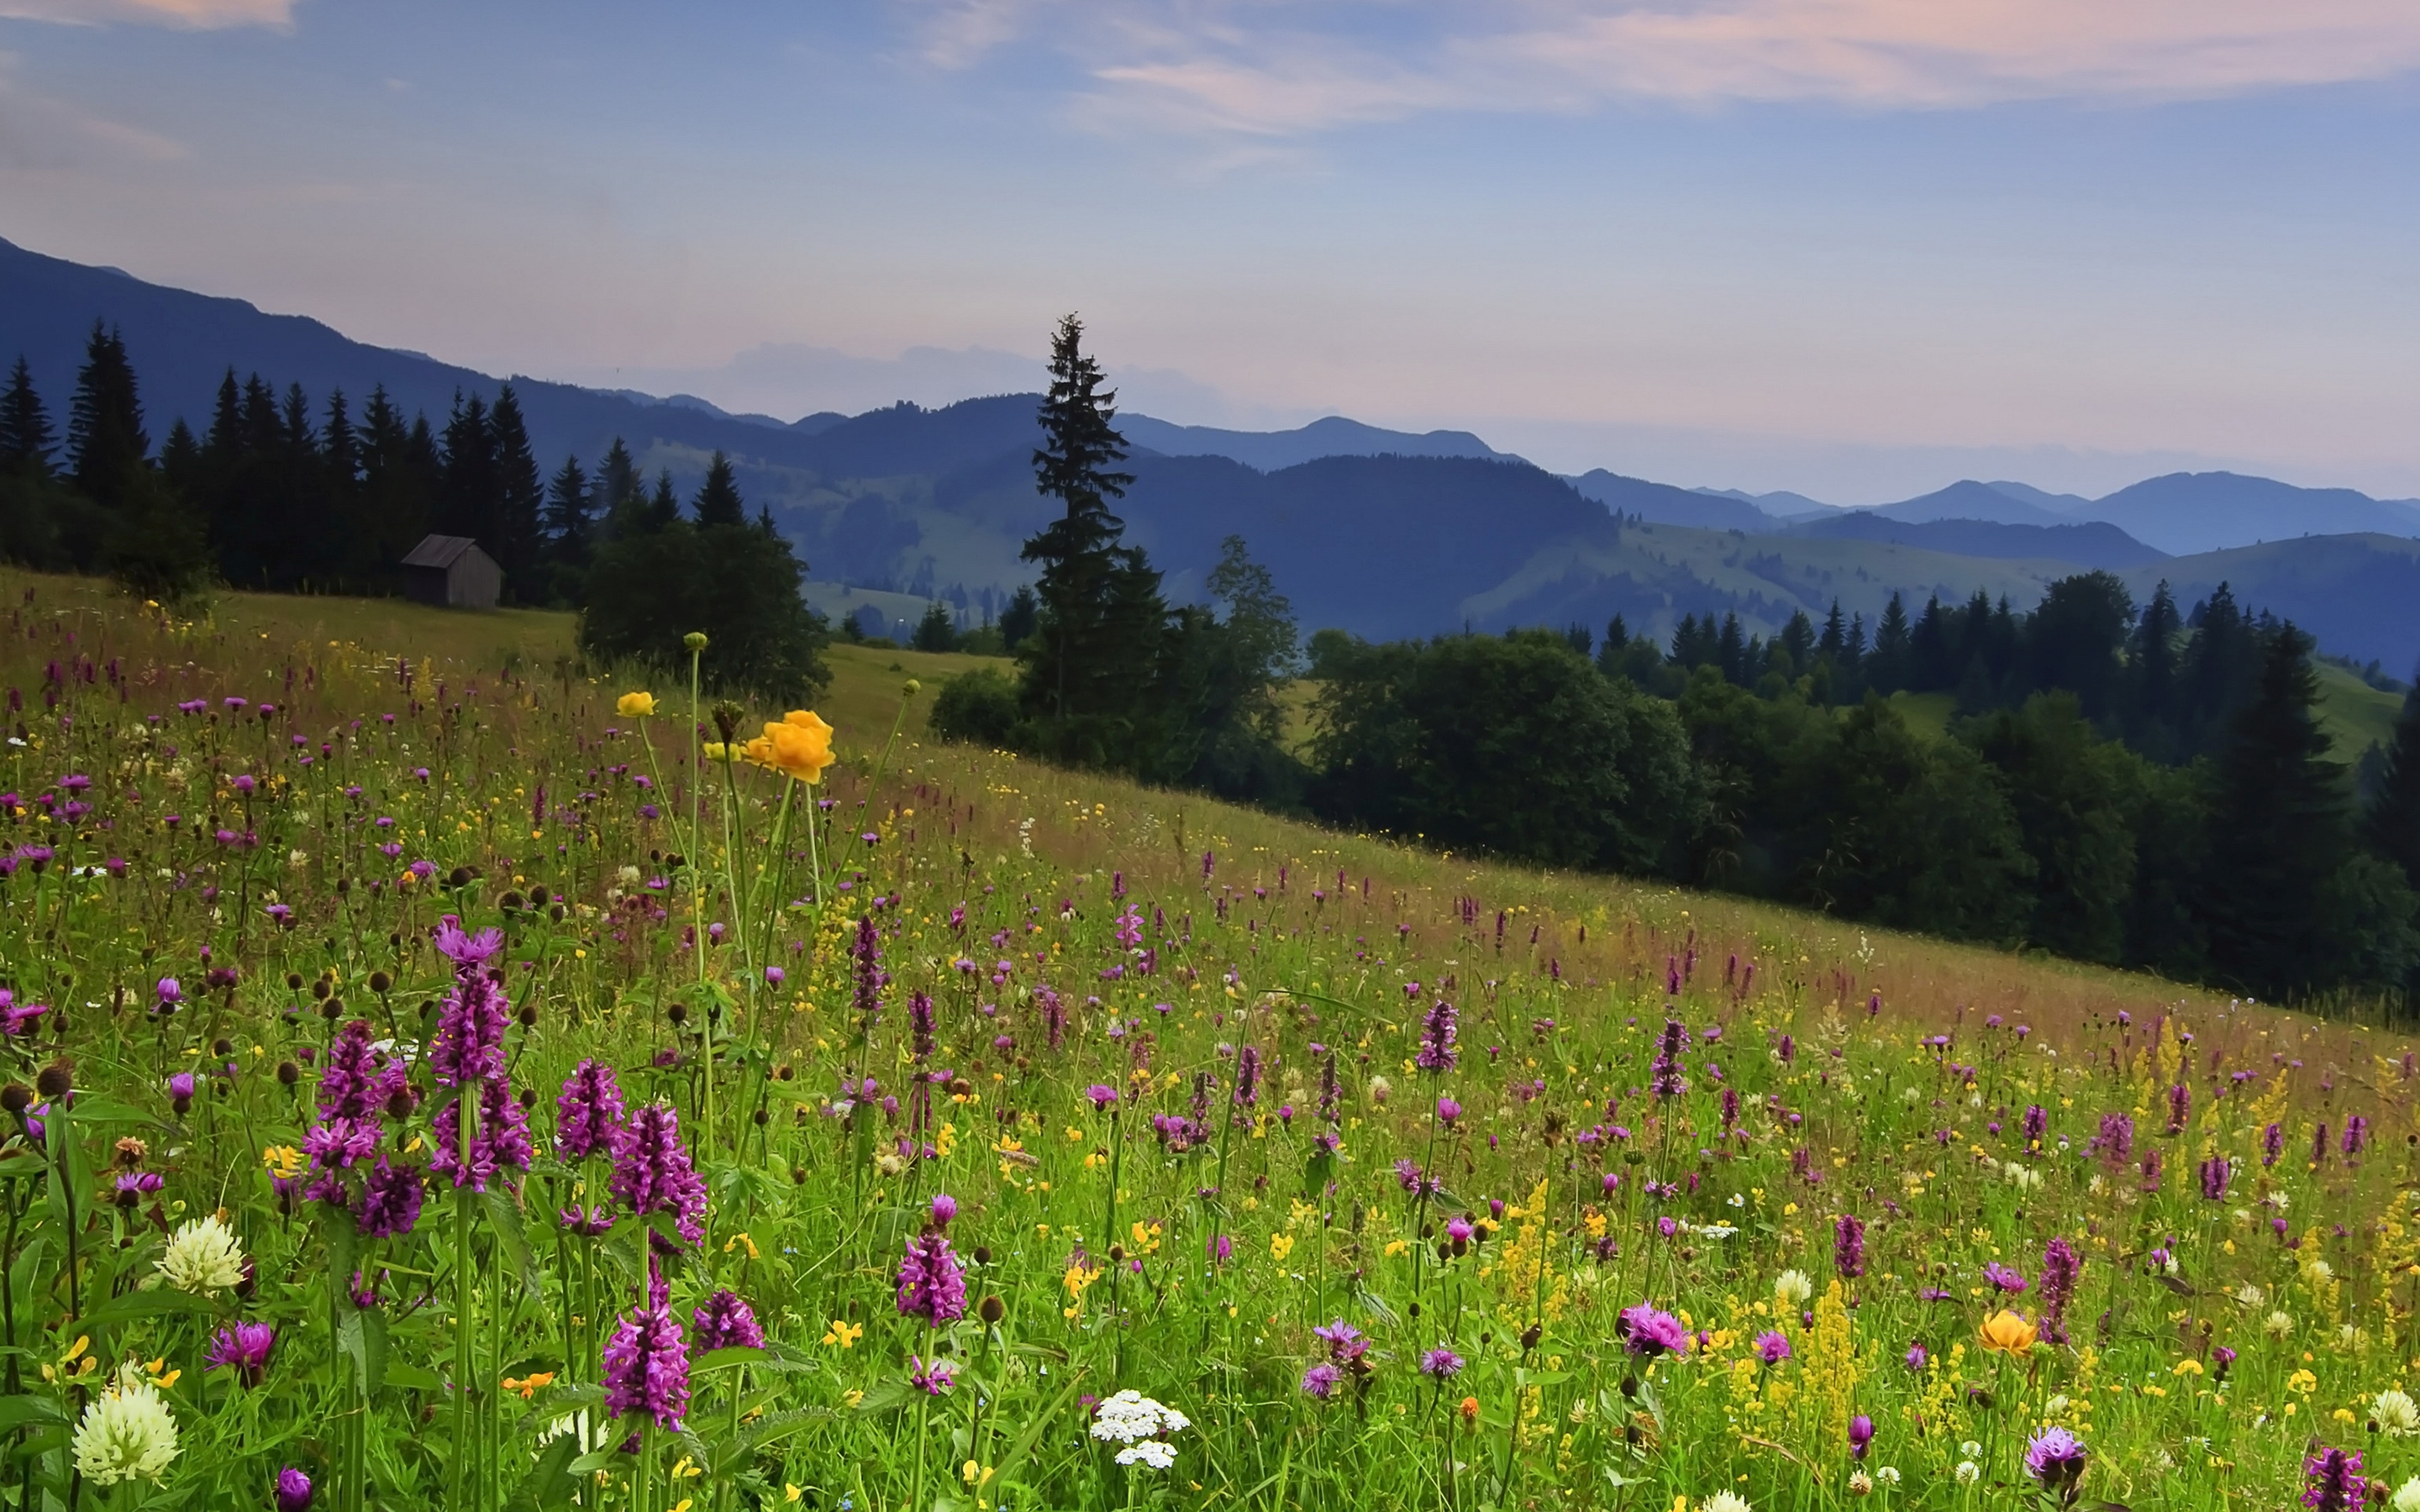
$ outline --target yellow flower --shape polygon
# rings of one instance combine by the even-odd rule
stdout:
[[[731,748],[723,742],[706,742],[703,746],[703,754],[706,760],[715,762],[722,762],[731,758],[732,754]]]
[[[526,1400],[532,1399],[536,1391],[551,1383],[555,1375],[551,1372],[535,1372],[522,1379],[504,1378],[501,1382],[503,1389],[509,1392],[517,1392]]]
[[[2002,1310],[1986,1318],[1979,1330],[1983,1348],[1988,1352],[2005,1352],[2020,1355],[2027,1354],[2038,1337],[2038,1327],[2012,1310]]]
[[[745,756],[754,764],[812,784],[819,782],[822,771],[835,760],[830,749],[831,727],[811,711],[793,710],[780,723],[768,722],[764,725],[764,734],[746,743]]]
[[[1295,1242],[1294,1236],[1282,1233],[1272,1233],[1270,1240],[1270,1252],[1273,1260],[1281,1263],[1287,1258]]]
[[[634,691],[620,696],[616,704],[617,715],[628,717],[640,717],[651,716],[655,713],[655,701],[651,692]]]
[[[304,1165],[304,1157],[299,1149],[291,1146],[277,1145],[269,1147],[263,1150],[262,1157],[265,1167],[275,1177],[290,1180],[299,1175]]]
[[[796,1504],[801,1501],[803,1493],[803,1488],[784,1482],[784,1504]]]
[[[820,1342],[845,1350],[850,1349],[864,1332],[862,1327],[842,1319],[832,1319]]]

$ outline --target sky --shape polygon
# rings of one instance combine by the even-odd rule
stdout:
[[[544,0],[0,0],[0,236],[36,250],[322,319],[353,336],[496,372],[703,396],[727,408],[793,415],[1027,387],[1057,316],[1078,310],[1131,407],[1175,422],[1269,427],[1338,412],[1390,427],[1468,429],[1549,467],[1874,503],[1978,475],[2097,494],[2154,472],[2221,467],[2405,498],[2420,487],[2420,4],[2397,0],[835,0],[676,6]]]

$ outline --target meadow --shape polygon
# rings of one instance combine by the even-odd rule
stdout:
[[[0,1170],[0,1508],[636,1508],[1580,1507],[1701,1512],[1853,1506],[2420,1507],[2420,1407],[2412,1399],[2420,1058],[2384,1025],[2312,1019],[2122,974],[1886,933],[1736,900],[1495,866],[922,738],[932,679],[965,660],[842,646],[817,713],[693,703],[688,679],[594,677],[572,662],[564,617],[455,615],[391,604],[230,595],[196,624],[65,579],[7,574],[0,633],[5,723]]]

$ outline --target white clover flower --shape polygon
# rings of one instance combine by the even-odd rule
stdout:
[[[1917,1088],[1910,1087],[1903,1088],[1900,1099],[1907,1106],[1915,1106],[1921,1099],[1921,1092]]]
[[[1730,1490],[1727,1489],[1714,1493],[1700,1504],[1700,1512],[1752,1512],[1750,1504],[1745,1498]]]
[[[2267,1315],[2263,1324],[2264,1331],[2273,1339],[2283,1339],[2292,1332],[2294,1325],[2292,1316],[2282,1310],[2273,1310]]]
[[[2325,1282],[2334,1278],[2333,1267],[2327,1260],[2314,1257],[2307,1260],[2304,1267],[2304,1273],[2307,1280],[2315,1282]]]
[[[2256,1283],[2247,1282],[2239,1288],[2235,1294],[2236,1300],[2248,1308],[2256,1308],[2265,1305],[2268,1298],[2264,1288]]]
[[[2040,1172],[2034,1168],[2011,1162],[2005,1167],[2005,1172],[2010,1181],[2022,1191],[2035,1191],[2040,1188],[2043,1179]]]
[[[2408,1436],[2420,1431],[2420,1404],[2401,1389],[2390,1388],[2378,1394],[2373,1402],[2371,1415],[2376,1421],[2381,1432],[2393,1437]]]
[[[1115,1457],[1116,1463],[1122,1466],[1132,1466],[1140,1462],[1155,1470],[1169,1470],[1174,1465],[1175,1452],[1171,1446],[1162,1442],[1146,1440],[1121,1450]]]
[[[1774,1288],[1776,1298],[1786,1305],[1793,1308],[1802,1306],[1811,1298],[1812,1290],[1811,1281],[1806,1273],[1796,1269],[1783,1271],[1776,1278]]]
[[[2416,1475],[2404,1483],[2394,1494],[2390,1504],[2395,1512],[2420,1512],[2420,1475]]]
[[[1391,1083],[1383,1075],[1373,1075],[1368,1084],[1368,1095],[1373,1103],[1382,1106],[1386,1103],[1392,1091]]]
[[[1970,1458],[1979,1457],[1981,1450],[1980,1442],[1969,1440],[1962,1443],[1960,1446],[1961,1454]]]
[[[2070,1398],[2064,1394],[2055,1394],[2044,1403],[2044,1417],[2049,1420],[2055,1420],[2065,1415],[2071,1404]]]
[[[2288,1195],[2282,1191],[2273,1191],[2262,1197],[2263,1204],[2270,1207],[2282,1213],[2288,1211],[2290,1204]]]
[[[232,1232],[213,1214],[181,1226],[169,1240],[164,1253],[155,1267],[168,1283],[181,1290],[207,1295],[240,1286],[245,1278],[242,1251]]]
[[[1848,1490],[1854,1496],[1863,1497],[1870,1494],[1874,1487],[1874,1480],[1863,1469],[1854,1470],[1848,1480]]]
[[[76,1469],[87,1481],[103,1486],[139,1477],[159,1481],[178,1452],[178,1429],[166,1404],[147,1382],[138,1381],[129,1387],[108,1393],[87,1405],[72,1438]]]
[[[1175,1433],[1190,1426],[1190,1420],[1179,1412],[1130,1389],[1121,1391],[1099,1403],[1090,1435],[1099,1441],[1133,1444]]]
[[[1962,1461],[1954,1468],[1954,1477],[1961,1486],[1973,1486],[1979,1478],[1979,1467],[1974,1459],[1966,1459]]]
[[[1895,1467],[1884,1466],[1875,1472],[1877,1479],[1884,1484],[1894,1487],[1900,1483],[1900,1473]]]

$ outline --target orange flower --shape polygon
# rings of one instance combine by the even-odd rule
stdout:
[[[1460,1414],[1466,1426],[1475,1424],[1480,1411],[1480,1404],[1477,1396],[1466,1396],[1459,1404]]]
[[[2002,1310],[1984,1319],[1979,1330],[1982,1346],[1987,1352],[2004,1352],[2023,1356],[2032,1348],[2038,1337],[2038,1328],[2014,1310]]]
[[[746,758],[757,764],[812,784],[819,783],[821,772],[835,760],[830,748],[831,727],[812,711],[793,710],[781,722],[766,722],[763,734],[746,743]]]

